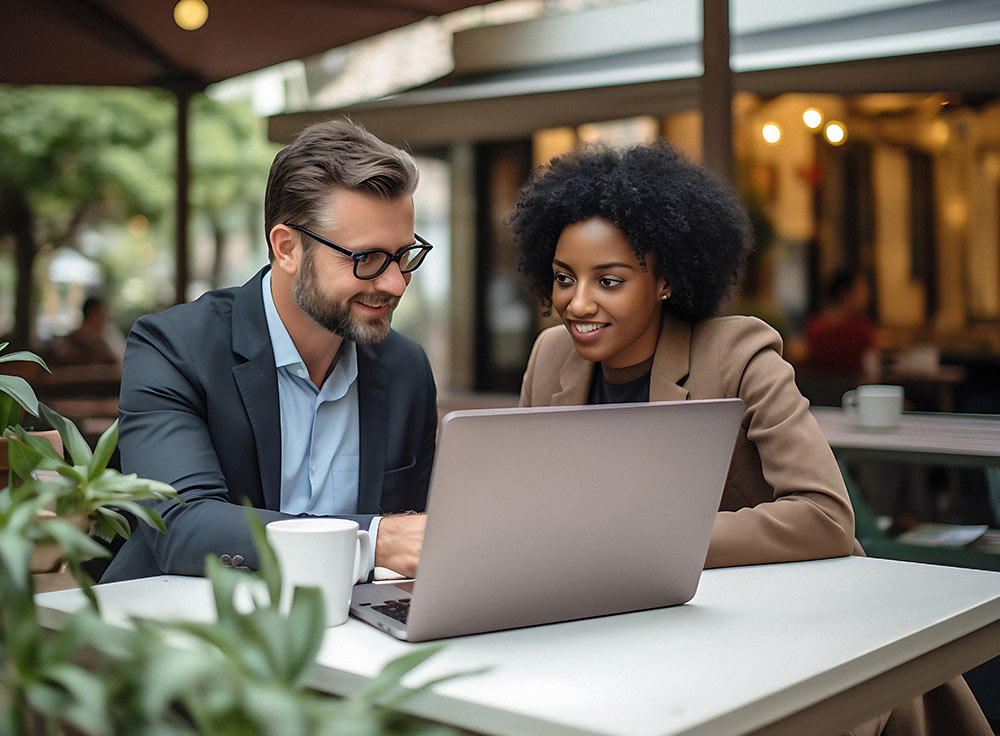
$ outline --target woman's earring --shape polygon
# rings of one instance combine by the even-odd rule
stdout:
[[[661,300],[666,302],[669,296],[669,295],[665,293],[661,296]]]

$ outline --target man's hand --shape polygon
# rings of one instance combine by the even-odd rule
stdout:
[[[406,577],[415,577],[423,540],[427,518],[426,514],[401,514],[384,516],[379,523],[375,553],[375,565],[395,571]]]

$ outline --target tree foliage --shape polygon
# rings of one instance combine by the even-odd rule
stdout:
[[[35,257],[58,247],[78,247],[81,231],[115,224],[122,226],[133,215],[144,215],[158,240],[156,248],[172,252],[172,219],[175,203],[176,102],[165,91],[146,89],[58,87],[17,87],[0,85],[0,247],[13,249],[18,277],[13,342],[20,347],[30,343]],[[191,190],[189,196],[193,217],[210,233],[215,252],[213,272],[202,276],[216,285],[227,237],[234,229],[257,237],[259,216],[268,167],[277,147],[267,141],[263,123],[244,104],[216,101],[201,93],[192,100],[190,131]]]

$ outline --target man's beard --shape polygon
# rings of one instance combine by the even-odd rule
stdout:
[[[299,308],[320,325],[333,333],[358,344],[377,344],[386,338],[390,330],[392,313],[399,301],[399,297],[377,292],[354,296],[343,302],[331,302],[323,296],[320,290],[311,252],[306,252],[300,275],[293,288],[293,295]],[[351,304],[356,301],[375,307],[388,304],[390,308],[385,316],[366,322],[359,322],[351,317]]]

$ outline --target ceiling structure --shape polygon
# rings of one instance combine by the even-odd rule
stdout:
[[[136,2],[109,0],[0,0],[3,40],[0,44],[0,83],[149,86],[201,89],[212,83],[289,60],[313,55],[387,30],[477,4],[484,0],[339,0],[208,0],[209,20],[197,31],[184,31],[174,23],[174,0],[143,0]]]

